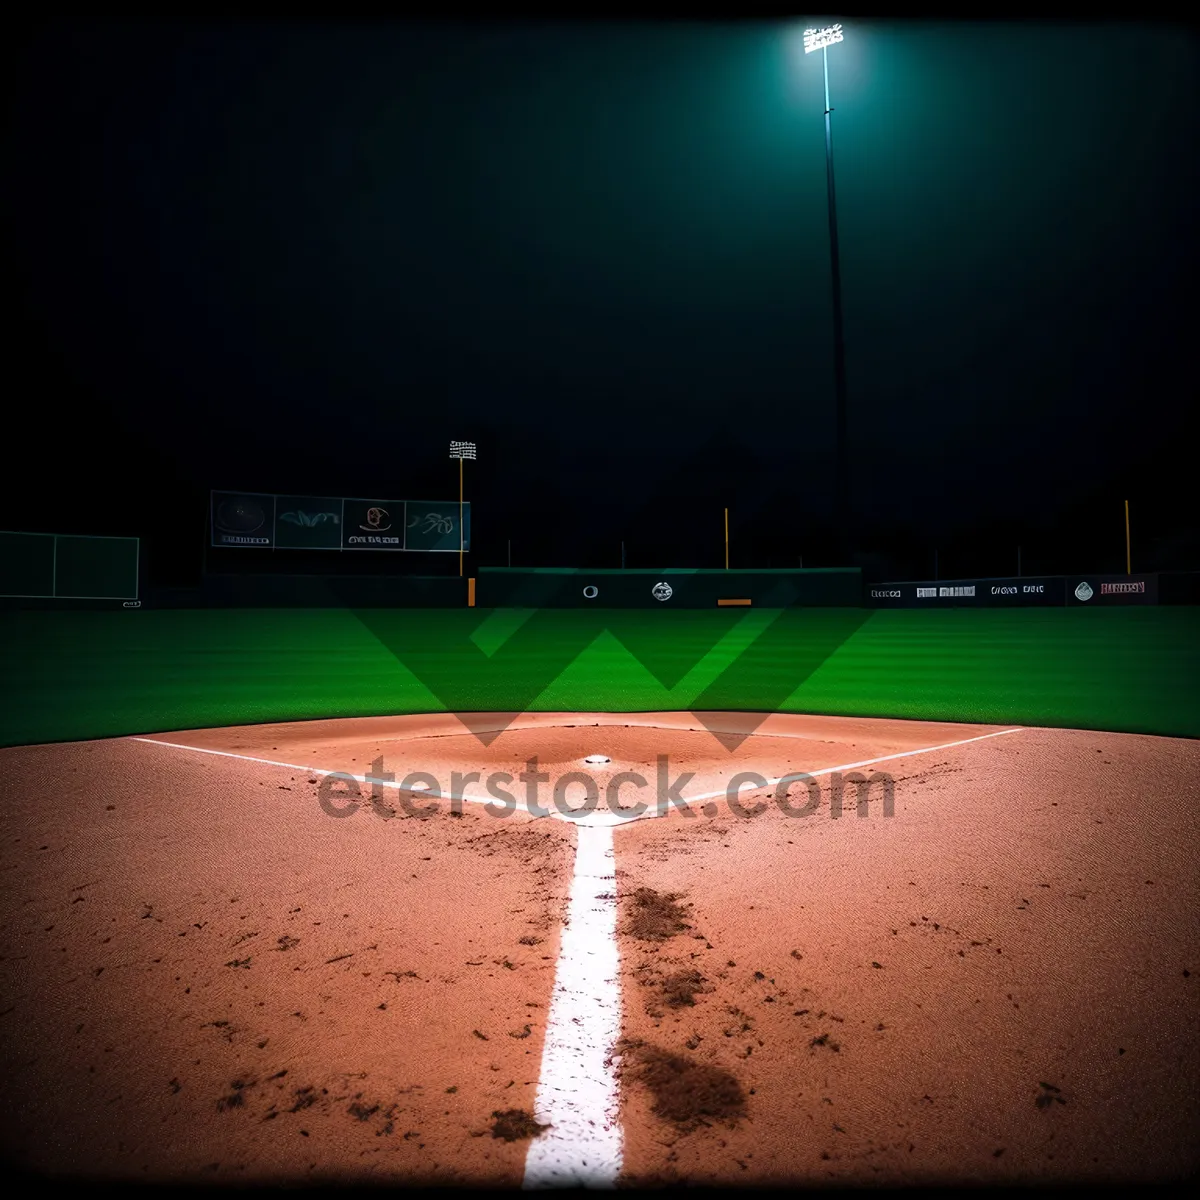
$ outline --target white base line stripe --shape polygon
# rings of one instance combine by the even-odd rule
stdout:
[[[738,796],[746,796],[781,783],[851,771],[889,761],[936,752],[1022,731],[1022,727],[1014,727],[930,747],[915,748],[852,763],[819,768],[766,780],[764,784],[742,789]],[[127,739],[177,749],[269,765],[319,776],[336,775],[341,779],[352,779],[361,784],[375,784],[384,788],[403,790],[397,782],[376,780],[369,776],[352,774],[331,769],[289,763],[236,753],[169,742],[156,738],[135,736]],[[578,825],[586,823],[597,824],[595,816],[608,817],[603,823],[615,826],[665,815],[668,810],[664,807],[661,811],[650,811],[622,818],[619,813],[582,812],[574,816],[551,809],[545,814],[558,819],[569,820]],[[496,799],[488,794],[474,795],[432,791],[428,793],[412,792],[417,798],[447,799],[453,802],[496,804]],[[727,789],[682,797],[687,804],[728,796]],[[521,811],[531,811],[523,804],[517,804]]]
[[[366,775],[356,775],[330,768],[322,768],[290,763],[253,756],[169,742],[156,738],[134,736],[127,740],[136,741],[199,753],[274,766],[318,776],[336,775],[340,781],[353,780],[361,784],[370,784],[399,791],[405,790],[396,781],[378,780]],[[413,791],[412,796],[419,799],[446,799],[460,802],[497,804],[496,798],[489,795],[455,795],[451,793],[430,790],[429,792]],[[571,819],[551,809],[548,815],[565,819]],[[518,804],[520,811],[529,811],[524,805]]]
[[[1022,731],[1022,727],[1014,727],[936,746],[907,750],[849,764],[819,768],[806,772],[796,772],[774,779],[767,780],[765,784],[746,788],[742,794],[748,795],[765,787],[774,787],[785,781],[793,782],[805,778],[814,778],[831,774],[850,771],[892,760],[936,752]],[[728,794],[728,789],[695,796],[685,796],[685,800],[689,803],[717,798]],[[656,816],[660,814],[653,813],[645,815]]]
[[[531,1143],[526,1159],[524,1187],[614,1187],[621,1168],[621,1132],[618,1116],[618,1088],[611,1056],[620,1031],[621,1011],[617,938],[617,911],[612,826],[576,826],[577,842],[567,921],[562,933],[535,1104],[535,1118],[550,1127]]]
[[[577,839],[567,918],[562,931],[535,1104],[535,1119],[549,1128],[532,1141],[527,1153],[523,1185],[526,1189],[582,1186],[614,1188],[623,1162],[616,1067],[611,1056],[620,1032],[621,1013],[613,827],[630,821],[664,815],[665,811],[595,824],[585,817],[573,820]],[[1013,727],[937,746],[914,749],[769,780],[764,786],[858,769],[906,757],[927,754],[1021,731]],[[133,740],[320,775],[334,775],[398,789],[398,783],[216,750],[139,737]],[[728,795],[728,789],[684,798],[688,804]],[[494,803],[492,796],[438,796],[473,803]],[[553,810],[550,816],[571,819]]]

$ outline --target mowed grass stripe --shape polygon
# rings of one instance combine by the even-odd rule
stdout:
[[[878,612],[783,702],[783,710],[862,715],[865,704],[880,714],[921,719],[1104,729],[1192,737],[1200,734],[1200,609],[1180,607],[1085,609],[898,611]]]
[[[488,610],[372,610],[368,626],[351,610],[152,610],[136,612],[8,613],[0,624],[0,744],[11,745],[255,722],[442,710],[447,707],[507,711],[688,709],[705,691],[719,707],[1110,729],[1200,737],[1200,608],[911,610],[871,613],[856,631],[839,610],[791,610],[751,643],[740,666],[735,654],[765,619],[763,611],[706,610],[613,614],[610,634],[594,612],[546,609],[523,624],[488,658],[470,638]],[[618,633],[643,646],[664,642],[649,668],[628,652]]]
[[[7,614],[0,626],[0,675],[6,681],[0,707],[0,744],[22,744],[328,716],[438,709],[437,700],[393,657],[385,652],[348,610],[192,610]]]

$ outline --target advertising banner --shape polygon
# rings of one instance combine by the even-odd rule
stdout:
[[[405,549],[404,534],[405,501],[348,499],[344,503],[344,524],[340,534],[340,545],[346,549],[375,549],[396,550]]]
[[[484,566],[478,569],[477,602],[480,607],[648,608],[663,611],[731,606],[735,612],[746,607],[773,609],[795,607],[860,607],[862,590],[861,571],[857,568],[772,571],[662,568],[658,569],[510,568]]]
[[[275,512],[275,496],[269,495],[225,492],[213,492],[211,502],[212,546],[271,548],[274,544]]]
[[[370,550],[456,552],[460,549],[459,501],[417,501],[266,494],[214,491],[211,495],[211,543],[213,547],[300,550]],[[462,505],[462,549],[470,551],[470,504]]]
[[[869,584],[864,588],[866,605],[882,607],[974,607],[1063,605],[1065,601],[1065,579],[1061,577],[1011,577],[967,580],[878,583]]]
[[[341,549],[343,500],[303,496],[277,496],[275,505],[274,544],[277,548],[312,549]]]
[[[1072,576],[1067,578],[1067,598],[1070,605],[1102,606],[1158,603],[1158,580],[1155,574],[1128,575]]]
[[[442,502],[406,501],[405,548],[409,550],[459,551],[459,506],[457,501]],[[463,540],[469,550],[470,515],[469,504],[463,504]]]

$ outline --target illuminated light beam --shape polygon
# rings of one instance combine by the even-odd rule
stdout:
[[[809,29],[804,31],[804,48],[806,54],[838,43],[844,40],[841,23],[817,30]]]

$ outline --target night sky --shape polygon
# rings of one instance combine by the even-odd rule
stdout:
[[[208,488],[387,497],[456,497],[450,438],[476,440],[481,458],[466,467],[475,513],[475,564],[513,564],[618,566],[623,539],[631,566],[720,566],[723,506],[730,506],[734,566],[832,565],[834,389],[821,56],[802,53],[802,22],[619,24],[45,24],[16,46],[5,159],[8,233],[16,287],[0,528],[141,534],[158,581],[187,584],[199,576]],[[847,23],[845,42],[829,50],[858,562],[880,576],[928,577],[938,547],[941,574],[1012,574],[1023,542],[1026,572],[1124,569],[1123,499],[1131,499],[1136,567],[1200,568],[1190,411],[1195,402],[1198,93],[1196,41],[1179,26]],[[387,565],[410,572],[457,571],[453,556],[403,556]]]

